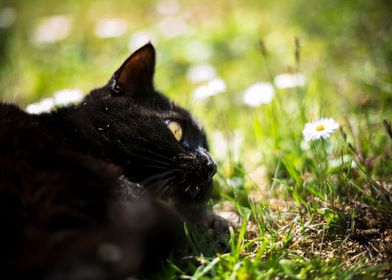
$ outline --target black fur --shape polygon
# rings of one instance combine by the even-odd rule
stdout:
[[[206,138],[200,126],[188,112],[173,103],[154,89],[153,78],[155,63],[155,51],[151,44],[147,44],[129,57],[104,87],[92,91],[80,104],[59,109],[51,113],[36,115],[29,115],[14,105],[0,104],[0,219],[1,223],[0,244],[0,262],[2,275],[12,275],[12,279],[26,278],[59,279],[122,279],[129,276],[142,274],[159,265],[168,255],[182,233],[184,219],[196,219],[210,193],[211,180],[216,170],[215,163],[208,154]],[[183,129],[182,141],[178,142],[166,125],[166,120],[174,120],[180,123]]]

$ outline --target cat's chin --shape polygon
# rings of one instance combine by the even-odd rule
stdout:
[[[159,195],[153,194],[155,193],[150,193],[151,197],[153,197],[159,200],[167,201],[170,204],[174,205],[177,209],[181,210],[181,209],[198,207],[205,204],[208,200],[210,196],[212,189],[212,179],[207,183],[209,184],[194,186],[194,187],[182,192],[168,193]]]
[[[181,200],[184,201],[184,200],[190,203],[197,203],[201,204],[205,202],[209,199],[212,189],[212,179],[210,179],[204,184],[202,184],[194,186],[188,190],[185,190],[181,195]]]

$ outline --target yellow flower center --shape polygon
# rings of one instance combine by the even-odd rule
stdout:
[[[325,129],[324,125],[319,125],[316,127],[316,131],[323,131]]]

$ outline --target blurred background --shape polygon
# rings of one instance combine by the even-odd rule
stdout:
[[[157,49],[157,67],[155,81],[157,88],[180,104],[191,110],[206,125],[214,155],[224,164],[237,162],[250,172],[257,170],[258,175],[274,171],[278,158],[285,157],[299,169],[305,165],[303,154],[307,149],[301,134],[303,126],[307,121],[325,116],[335,117],[341,125],[347,125],[359,134],[368,133],[361,141],[371,142],[369,152],[376,153],[382,149],[383,136],[375,136],[365,130],[372,127],[382,129],[381,119],[391,116],[392,88],[392,27],[391,4],[390,0],[324,1],[288,0],[261,1],[154,0],[110,1],[106,0],[60,1],[39,0],[29,1],[2,0],[0,6],[0,77],[1,99],[6,102],[14,102],[34,114],[68,102],[76,102],[91,89],[105,84],[115,70],[130,53],[147,42],[152,41]],[[226,176],[232,174],[229,167]],[[363,122],[365,126],[356,125]]]
[[[231,253],[210,259],[213,246],[203,235],[197,246],[204,242],[207,249],[197,249],[193,254],[200,259],[200,268],[189,258],[189,269],[179,274],[200,275],[191,279],[198,279],[209,270],[212,279],[292,279],[382,279],[373,275],[375,264],[384,262],[390,266],[392,230],[386,221],[391,220],[392,160],[392,146],[382,120],[392,120],[392,2],[388,0],[338,0],[318,1],[296,0],[131,0],[61,0],[0,0],[0,93],[2,102],[15,102],[32,114],[48,111],[71,102],[77,102],[92,89],[104,85],[113,73],[132,52],[150,40],[157,50],[156,87],[198,117],[206,128],[212,153],[218,163],[218,172],[214,179],[213,207],[216,213],[229,220],[231,213],[241,217],[238,228],[231,235]],[[327,123],[341,129],[323,136],[330,139],[318,141],[307,141],[304,127],[309,123],[321,118],[334,118]],[[379,233],[368,247],[353,237],[353,228],[374,230]],[[311,123],[311,137],[327,130],[327,126]],[[158,279],[178,279],[179,268],[172,266],[173,277],[162,277]],[[324,243],[327,233],[343,233],[330,236],[331,243]],[[357,200],[374,208],[358,207]],[[388,127],[392,138],[392,126]]]

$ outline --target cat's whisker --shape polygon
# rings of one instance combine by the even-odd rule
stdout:
[[[168,167],[163,166],[159,166],[150,164],[142,164],[144,163],[140,164],[144,167],[145,167],[157,170],[169,170]]]
[[[171,162],[175,162],[175,160],[171,158],[160,153],[152,152],[154,151],[149,150],[139,147],[135,147],[134,151],[135,150],[141,153],[144,153],[146,156],[155,157],[157,160],[158,158],[164,161]]]
[[[163,197],[166,193],[167,195],[167,190],[174,184],[172,183],[168,184],[163,184],[158,191],[157,194],[158,197]]]
[[[156,181],[152,180],[154,183],[147,186],[148,187],[151,189],[153,189],[153,191],[156,195],[160,197],[167,193],[167,189],[171,187],[173,185],[174,181],[173,181],[176,177],[177,176],[173,175],[169,177],[164,177],[168,174],[170,174],[170,172],[165,172],[167,173],[162,174],[162,176],[152,176],[156,179],[159,178],[159,181]]]
[[[175,161],[175,160],[171,158],[158,153],[149,152],[148,155],[154,157],[158,159],[158,158],[162,160],[167,162],[174,163]]]
[[[185,192],[188,192],[191,186],[191,184],[190,184],[186,187]]]
[[[153,193],[158,197],[163,197],[166,193],[167,195],[167,191],[173,184],[172,180],[176,177],[173,176],[172,177],[166,178],[166,179],[162,181],[158,181],[154,183],[151,187],[153,188]]]
[[[184,178],[176,183],[179,185],[180,185],[186,182],[186,179]]]
[[[173,172],[174,173],[178,172],[177,173],[177,176],[183,173],[185,171],[183,169],[173,168],[171,167],[166,169],[169,170]]]
[[[205,187],[203,188],[201,188],[201,189],[197,194],[195,197],[196,200],[200,200],[204,197],[207,190],[207,188]]]
[[[138,164],[143,165],[141,166],[145,167],[158,170],[169,170],[173,172],[177,172],[181,174],[183,171],[182,169],[169,167],[170,166],[161,166],[152,164],[142,162]]]
[[[151,185],[152,183],[156,181],[159,182],[163,179],[165,179],[165,175],[166,176],[172,173],[171,171],[167,171],[165,172],[156,174],[147,178],[141,182],[142,185],[147,186]]]
[[[155,186],[159,184],[164,185],[166,184],[175,178],[172,171],[171,170],[161,173],[159,173],[149,177],[141,182],[145,187],[152,188],[157,187]],[[173,176],[168,177],[166,176],[171,175]]]
[[[159,165],[168,166],[172,165],[170,163],[158,160],[157,160],[147,157],[144,156],[139,154],[134,154],[128,153],[129,156],[132,157],[136,158],[140,160],[144,160],[146,162],[150,162],[158,164]]]

